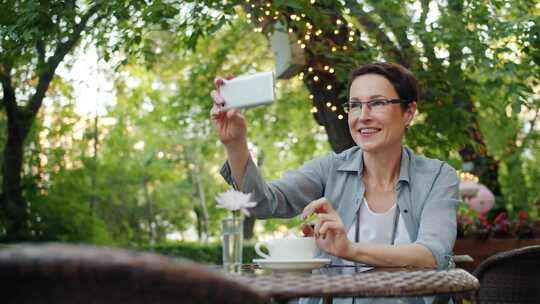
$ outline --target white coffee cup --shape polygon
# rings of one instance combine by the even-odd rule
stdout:
[[[255,244],[255,250],[258,255],[269,260],[300,260],[313,259],[315,256],[317,248],[313,237],[303,237],[301,238],[291,237],[277,239],[266,241],[262,241]],[[262,246],[267,247],[269,254],[264,253],[261,249]]]

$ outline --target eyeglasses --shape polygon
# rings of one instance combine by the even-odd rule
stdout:
[[[396,104],[409,103],[409,101],[398,99],[376,99],[365,102],[352,101],[342,104],[345,113],[352,114],[360,114],[365,104],[371,112],[376,113],[383,111],[385,107],[389,104]]]

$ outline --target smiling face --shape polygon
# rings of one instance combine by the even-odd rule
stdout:
[[[407,126],[409,125],[413,118],[416,110],[416,102],[411,102],[406,109],[403,111],[400,104],[388,104],[380,110],[374,112],[366,106],[356,113],[350,113],[348,119],[349,126],[352,137],[356,144],[360,146],[364,152],[375,152],[395,148],[399,148]],[[351,101],[367,102],[376,99],[399,99],[400,97],[390,81],[378,74],[365,74],[355,78],[351,85],[349,95]]]

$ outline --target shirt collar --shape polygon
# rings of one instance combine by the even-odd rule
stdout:
[[[344,162],[339,166],[337,170],[340,171],[358,172],[361,177],[363,173],[363,155],[362,151],[359,147],[355,147],[342,155]],[[410,154],[408,150],[404,147],[402,147],[401,159],[400,164],[400,173],[398,182],[403,181],[409,183],[410,179],[409,170],[410,158]]]

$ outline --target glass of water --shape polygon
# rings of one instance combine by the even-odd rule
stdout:
[[[222,220],[223,251],[223,267],[224,271],[237,273],[240,272],[242,261],[243,239],[243,220],[240,216],[236,218],[227,218]]]

